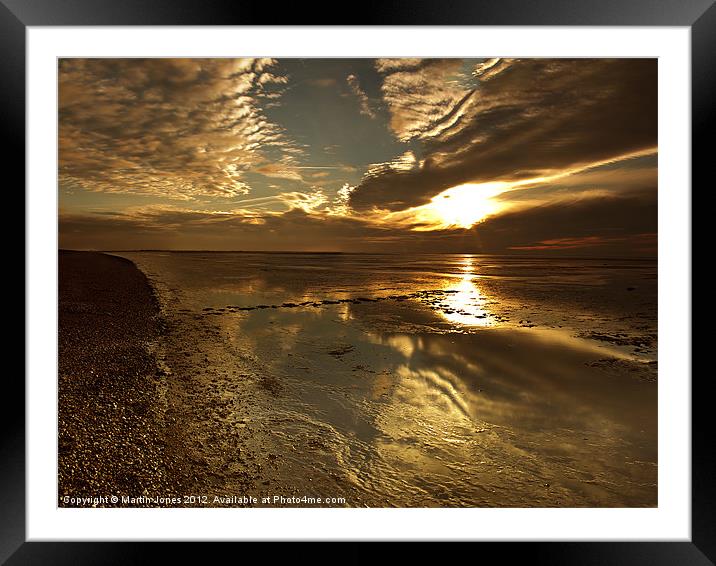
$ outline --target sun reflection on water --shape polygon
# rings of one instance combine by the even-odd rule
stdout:
[[[476,262],[474,256],[466,256],[461,259],[460,269],[462,273],[458,282],[444,288],[447,293],[443,301],[443,306],[440,311],[441,315],[449,321],[457,324],[475,326],[489,326],[493,324],[489,312],[485,307],[486,298],[480,290],[477,283],[479,276],[476,272]]]

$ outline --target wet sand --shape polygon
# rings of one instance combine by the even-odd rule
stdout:
[[[438,506],[656,506],[657,477],[655,293],[651,266],[614,263],[541,265],[536,277],[531,267],[476,257],[453,258],[443,267],[430,258],[412,267],[399,258],[147,253],[131,254],[157,291],[168,328],[156,355],[167,376],[168,414],[179,424],[186,450],[184,490],[209,496],[208,505],[231,505],[231,495],[249,495],[256,498],[280,496],[338,498],[331,506],[433,507]],[[212,502],[213,494],[228,498]]]
[[[387,259],[211,254],[126,253],[143,270],[120,258],[95,254],[60,254],[60,495],[62,490],[189,497],[163,506],[498,507],[637,507],[657,505],[655,290],[650,267],[599,263],[572,269],[539,266],[539,278],[526,266],[503,265],[487,258],[457,258],[433,272],[421,263],[412,271]]]

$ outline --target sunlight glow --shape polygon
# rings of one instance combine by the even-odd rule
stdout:
[[[507,182],[503,181],[480,183],[467,183],[450,188],[433,197],[427,205],[408,210],[418,220],[434,226],[415,228],[419,230],[426,230],[450,228],[469,228],[491,216],[500,213],[510,206],[507,200],[494,198],[507,192],[521,188],[528,188],[566,177],[615,162],[654,154],[654,148],[648,149],[622,155],[618,157],[558,171],[547,172],[542,176]]]
[[[377,224],[393,226],[403,226],[411,230],[419,232],[450,229],[468,229],[490,217],[515,207],[515,203],[501,195],[517,189],[531,188],[612,163],[654,154],[654,148],[626,154],[612,159],[581,165],[570,169],[547,171],[541,176],[518,180],[463,184],[447,189],[433,197],[427,204],[396,211],[377,209],[365,218]],[[541,201],[531,202],[531,206],[537,206]],[[528,201],[522,199],[522,207]]]
[[[510,183],[498,182],[493,183],[471,184],[460,185],[446,190],[432,198],[430,203],[425,207],[433,212],[445,226],[454,227],[468,228],[500,210],[500,203],[492,199],[511,188]]]

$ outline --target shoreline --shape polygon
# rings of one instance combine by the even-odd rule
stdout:
[[[58,506],[74,508],[71,498],[113,496],[120,497],[120,504],[112,503],[112,507],[122,507],[120,496],[165,495],[177,492],[177,482],[172,471],[173,461],[167,449],[167,429],[159,393],[163,383],[162,372],[149,346],[159,340],[164,331],[158,301],[147,278],[130,260],[97,252],[79,252],[59,250],[58,258]]]

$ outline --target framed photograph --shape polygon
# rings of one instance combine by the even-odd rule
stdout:
[[[24,181],[26,209],[26,380],[7,399],[25,397],[25,413],[4,413],[1,560],[8,564],[135,563],[175,557],[202,559],[206,547],[175,542],[331,541],[351,543],[342,553],[359,563],[369,556],[360,543],[378,541],[477,541],[489,556],[542,563],[714,564],[714,466],[703,390],[691,371],[691,186],[705,168],[713,112],[716,9],[710,0],[662,3],[496,2],[375,6],[355,22],[335,23],[298,7],[266,17],[260,4],[71,2],[1,0],[0,13],[4,112],[11,163]]]

